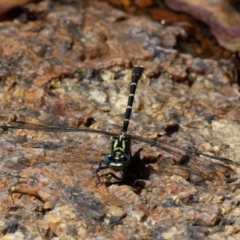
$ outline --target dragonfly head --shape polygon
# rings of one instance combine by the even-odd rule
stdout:
[[[111,168],[116,171],[120,171],[129,166],[131,162],[131,160],[130,155],[123,153],[119,155],[115,156],[111,153],[105,155],[103,160],[105,164],[109,166]]]

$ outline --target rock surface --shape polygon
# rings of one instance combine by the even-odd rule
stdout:
[[[176,48],[178,36],[184,31],[181,26],[164,26],[145,18],[132,16],[111,7],[105,3],[92,1],[88,4],[79,1],[66,4],[43,1],[36,4],[28,4],[25,13],[12,21],[1,22],[0,35],[1,42],[0,77],[1,122],[6,124],[9,120],[23,120],[28,122],[66,127],[78,127],[84,125],[88,127],[118,133],[122,124],[129,88],[132,66],[136,64],[145,66],[145,72],[138,85],[129,129],[129,133],[152,139],[158,139],[159,144],[172,144],[171,151],[166,151],[162,148],[136,141],[132,145],[133,155],[141,148],[140,161],[145,164],[148,171],[148,178],[141,182],[146,186],[140,190],[128,184],[107,184],[109,179],[102,178],[103,184],[98,184],[97,178],[92,175],[102,157],[102,153],[107,153],[110,140],[108,136],[77,132],[67,133],[45,132],[22,129],[18,130],[2,131],[0,136],[1,148],[1,157],[0,226],[3,239],[13,238],[18,239],[195,239],[210,238],[214,239],[239,238],[239,181],[227,183],[225,177],[237,178],[240,168],[236,163],[240,161],[239,154],[239,88],[235,81],[235,67],[230,61],[219,59],[206,59],[182,53]],[[219,161],[196,155],[188,159],[181,148],[195,149],[228,158],[234,161]]]

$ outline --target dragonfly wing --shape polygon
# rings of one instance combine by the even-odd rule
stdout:
[[[118,134],[89,128],[85,127],[74,128],[72,127],[51,126],[47,125],[35,124],[21,121],[14,121],[9,123],[5,125],[0,125],[0,128],[6,131],[10,129],[22,129],[33,130],[49,132],[85,132],[98,134],[102,135],[113,136],[117,136]]]
[[[133,139],[142,142],[147,143],[153,146],[157,147],[166,152],[176,157],[178,163],[186,168],[188,168],[191,173],[198,175],[206,179],[213,179],[217,177],[223,178],[227,178],[231,176],[237,174],[233,167],[239,167],[239,164],[227,158],[221,157],[203,153],[199,151],[185,149],[169,143],[156,141],[139,136],[135,135],[128,135]]]

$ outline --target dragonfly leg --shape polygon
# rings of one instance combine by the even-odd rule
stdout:
[[[98,186],[103,183],[101,181],[100,178],[100,177],[98,173],[99,172],[102,170],[110,168],[109,167],[108,165],[104,166],[102,166],[103,161],[104,160],[100,161],[98,168],[93,172],[93,176],[94,175],[97,177],[98,181],[97,186]],[[123,180],[123,178],[121,177],[116,176],[114,173],[110,172],[106,173],[105,173],[100,176],[103,177],[111,177],[117,180],[113,183],[110,184],[118,184],[122,182]]]
[[[109,172],[107,173],[102,175],[102,177],[108,178],[109,176],[117,180],[113,182],[109,182],[109,184],[107,185],[118,184],[122,183],[123,179],[122,177],[119,177],[114,174],[115,173]]]
[[[123,178],[117,176],[113,173],[111,172],[107,172],[109,173],[102,174],[101,177],[105,177],[106,178],[111,177],[115,179],[116,179],[116,181],[112,183],[111,183],[108,185],[114,184],[118,184],[122,182],[123,180]],[[99,172],[95,172],[95,174],[98,180],[98,183],[96,185],[97,187],[103,183],[100,179],[100,177],[98,173]]]
[[[104,160],[100,161],[98,167],[93,173],[93,176],[94,174],[97,178],[98,180],[97,187],[100,183],[101,185],[101,181],[100,178],[98,174],[99,171],[109,168],[109,166],[102,166],[103,161]]]
[[[100,161],[98,167],[93,173],[93,175],[97,173],[101,170],[103,170],[109,168],[109,166],[105,165],[107,166],[102,166],[103,161],[104,160]]]

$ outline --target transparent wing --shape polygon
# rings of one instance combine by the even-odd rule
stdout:
[[[207,176],[208,179],[212,178],[217,175],[221,177],[228,177],[236,174],[232,167],[233,166],[240,166],[239,164],[227,158],[221,157],[216,156],[208,154],[195,150],[182,148],[173,144],[161,141],[162,142],[149,139],[137,135],[133,135],[127,134],[132,139],[141,142],[149,144],[158,148],[178,158],[181,166],[188,168],[192,172],[202,176]],[[64,127],[44,125],[34,124],[21,121],[10,122],[5,125],[1,125],[0,128],[6,131],[10,129],[24,129],[41,131],[48,132],[85,132],[109,136],[117,136],[118,134],[85,127],[74,128],[70,127]],[[65,146],[61,143],[41,142],[39,143],[31,143],[29,147],[49,149],[47,150],[61,149],[61,152],[66,152],[63,154],[67,154],[66,161],[68,161],[73,158],[75,162],[77,158],[72,157],[68,154],[72,154],[79,157],[83,153],[77,153],[77,146]]]
[[[224,157],[220,157],[195,150],[182,148],[176,145],[169,143],[161,141],[157,141],[149,139],[136,135],[127,135],[137,141],[146,143],[161,149],[166,152],[171,154],[171,155],[175,156],[179,159],[178,162],[184,167],[188,168],[191,172],[208,179],[212,179],[216,176],[223,178],[228,178],[236,174],[235,167],[240,167],[240,164],[235,162],[234,161]]]
[[[117,136],[117,134],[115,133],[108,132],[95,129],[93,129],[85,127],[74,128],[70,127],[64,127],[54,126],[35,124],[22,121],[14,121],[9,123],[5,125],[0,125],[0,128],[6,131],[10,129],[24,129],[41,131],[50,132],[86,132],[104,135],[111,136]]]
[[[183,152],[186,154],[192,155],[192,154],[196,155],[200,155],[214,159],[226,162],[237,164],[240,166],[240,164],[236,163],[231,160],[227,158],[217,156],[209,154],[195,150],[190,149],[180,148],[179,146],[169,143],[157,141],[149,139],[136,135],[132,135],[128,134],[128,136],[132,139],[142,142],[147,143],[153,146],[158,147],[166,151],[170,151],[169,152],[173,151],[175,152],[177,148],[179,153],[179,154]],[[174,150],[171,149],[176,149]]]

